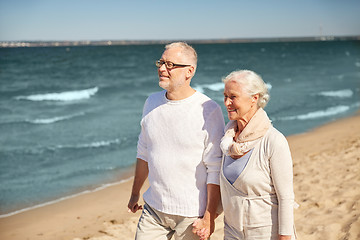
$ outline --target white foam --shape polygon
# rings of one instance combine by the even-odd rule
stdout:
[[[341,105],[342,106],[331,107],[325,110],[321,110],[300,115],[294,116],[290,116],[279,118],[277,119],[280,120],[296,120],[294,119],[300,120],[304,120],[320,118],[335,115],[348,111],[350,108],[349,106],[345,106]]]
[[[93,142],[88,144],[80,144],[75,147],[79,148],[95,148],[109,146],[113,144],[116,144],[122,142],[118,139],[114,139],[116,140],[102,141]]]
[[[222,82],[216,82],[218,83],[209,84],[195,85],[194,89],[197,91],[201,92],[202,94],[204,91],[204,89],[208,89],[214,91],[222,91],[220,90],[224,89],[224,83]]]
[[[88,143],[73,145],[57,145],[56,148],[91,148],[96,148],[109,146],[113,144],[117,144],[121,142],[121,140],[119,139],[113,139],[115,140],[99,141]]]
[[[353,91],[349,89],[343,89],[345,90],[331,91],[326,91],[318,93],[318,95],[329,97],[333,97],[344,98],[352,97],[353,95]]]
[[[213,91],[220,91],[224,89],[224,83],[220,82],[218,83],[217,83],[205,85],[205,87]]]
[[[78,114],[69,115],[50,118],[43,118],[31,120],[27,120],[25,121],[31,123],[36,124],[49,124],[54,123],[60,121],[66,120],[79,116],[84,115],[84,113],[80,113]]]
[[[266,83],[266,85],[268,89],[269,92],[272,88],[272,87],[271,83]]]
[[[197,91],[203,93],[204,93],[204,88],[199,85],[194,86],[196,87],[192,87]]]
[[[195,85],[194,89],[199,92],[204,93],[204,89],[208,89],[214,91],[222,91],[224,88],[224,83],[222,82],[216,82],[218,83],[209,84]],[[266,83],[268,89],[269,91],[272,87],[273,86],[269,83]]]
[[[52,93],[38,94],[26,96],[19,96],[15,98],[18,100],[22,100],[22,99],[26,100],[35,101],[70,101],[86,99],[90,98],[92,96],[98,92],[98,87],[94,87],[94,88],[87,89],[74,91],[69,91],[57,93]]]

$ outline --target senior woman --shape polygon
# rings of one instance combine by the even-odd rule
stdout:
[[[224,103],[230,120],[225,129],[225,134],[221,142],[221,147],[224,154],[220,179],[221,195],[224,212],[224,220],[225,224],[224,235],[225,240],[236,239],[270,239],[282,240],[295,239],[293,213],[294,201],[292,159],[287,141],[283,134],[274,128],[266,113],[263,109],[269,100],[268,88],[261,77],[252,71],[246,70],[231,72],[223,81],[225,85],[224,94]]]

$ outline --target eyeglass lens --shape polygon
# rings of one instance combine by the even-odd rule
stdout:
[[[156,62],[156,66],[159,67],[161,67],[164,63],[166,67],[170,69],[174,67],[174,64],[172,62],[168,61],[161,60],[157,60]]]

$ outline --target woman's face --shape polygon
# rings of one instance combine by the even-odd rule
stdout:
[[[231,80],[225,84],[224,93],[224,104],[227,110],[229,120],[244,120],[248,122],[256,111],[256,104],[257,96],[249,96],[243,89],[242,85],[235,81]]]

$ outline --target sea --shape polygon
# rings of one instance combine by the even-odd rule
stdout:
[[[160,58],[164,49],[164,44],[146,45],[6,48],[0,48],[0,217],[6,217],[25,211],[113,185],[125,180],[131,176],[136,158],[136,148],[144,102],[150,94],[162,90],[158,85],[158,79],[155,61]],[[195,89],[211,97],[222,107],[225,122],[229,121],[223,103],[223,78],[234,70],[249,69],[258,73],[268,85],[271,98],[266,110],[274,126],[286,136],[307,132],[319,126],[335,120],[356,114],[360,105],[360,41],[316,41],[312,42],[271,42],[204,44],[192,44],[198,54],[198,68],[191,84]]]

